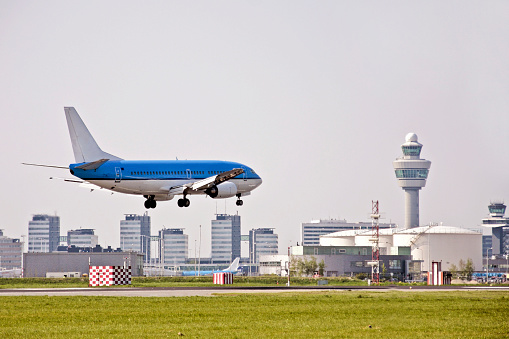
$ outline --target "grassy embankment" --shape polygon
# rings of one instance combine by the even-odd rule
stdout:
[[[367,337],[396,338],[470,338],[479,337],[488,338],[507,337],[509,330],[507,315],[509,311],[509,295],[505,292],[465,292],[427,292],[423,293],[403,292],[372,292],[338,291],[328,292],[234,295],[224,295],[213,297],[154,298],[126,297],[0,297],[0,338],[106,337],[138,338],[143,337],[178,337],[179,331],[189,338],[317,338],[342,337],[346,338]]]

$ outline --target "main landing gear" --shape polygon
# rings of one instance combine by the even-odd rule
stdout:
[[[185,197],[180,199],[177,202],[178,206],[181,207],[189,207],[190,205],[190,200]]]
[[[157,204],[154,198],[156,197],[153,195],[150,196],[143,196],[148,199],[144,202],[144,205],[146,209],[156,208]]]
[[[243,201],[241,199],[241,195],[239,194],[237,194],[238,200],[237,199],[236,204],[237,206],[241,206],[243,205]]]

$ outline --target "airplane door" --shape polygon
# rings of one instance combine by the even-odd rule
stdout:
[[[122,174],[121,169],[120,167],[115,167],[115,182],[118,183],[120,182],[122,178]]]
[[[190,169],[186,169],[186,171],[187,179],[191,179],[191,170]]]

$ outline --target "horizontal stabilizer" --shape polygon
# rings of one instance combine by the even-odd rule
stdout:
[[[102,159],[95,161],[91,162],[78,166],[76,166],[76,168],[86,170],[94,170],[98,168],[110,159]]]
[[[66,182],[81,183],[79,184],[86,182],[82,180],[72,179],[65,178],[53,177],[48,178],[51,180],[61,180]]]
[[[83,180],[71,179],[67,178],[51,177],[49,179],[57,180],[61,180],[65,182],[69,182],[81,184],[79,186],[83,188],[90,189],[91,191],[96,190],[102,190],[103,188],[93,184],[87,182]]]

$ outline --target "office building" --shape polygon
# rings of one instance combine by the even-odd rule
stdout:
[[[323,275],[326,277],[349,276],[354,276],[361,273],[368,275],[371,273],[371,268],[368,264],[371,260],[371,246],[292,246],[290,250],[292,259],[294,263],[290,265],[295,269],[295,262],[299,260],[308,260],[313,256],[318,264],[323,260],[325,265]],[[408,274],[414,274],[407,269],[410,264],[418,263],[418,268],[415,273],[416,279],[420,278],[421,269],[419,261],[413,261],[411,256],[409,247],[401,247],[397,253],[386,255],[380,255],[380,260],[386,269],[387,276],[397,279],[401,281],[408,278]],[[286,259],[283,256],[278,264],[277,258],[271,259],[274,261],[269,263],[266,256],[262,257],[261,271],[265,272],[268,265],[274,268],[281,267],[279,270],[282,274]]]
[[[413,133],[406,134],[406,142],[401,146],[403,153],[403,157],[399,158],[393,162],[395,173],[399,186],[404,190],[405,202],[405,221],[404,228],[408,228],[419,227],[419,190],[425,186],[431,164],[430,161],[420,158],[420,154],[423,146],[418,141],[417,135]]]
[[[122,251],[132,251],[140,253],[143,253],[145,262],[150,262],[150,232],[151,222],[147,212],[143,215],[125,214],[125,220],[120,220],[120,244]]]
[[[278,254],[278,235],[273,233],[273,228],[260,228],[256,229],[249,230],[249,259],[250,263],[259,263],[260,255],[274,255]]]
[[[340,231],[351,230],[364,230],[371,229],[373,223],[367,222],[350,223],[345,220],[338,220],[334,219],[326,220],[321,219],[319,220],[314,220],[308,223],[301,223],[301,246],[320,246],[320,236],[329,234]],[[390,228],[395,226],[394,224],[380,223],[380,228]]]
[[[18,239],[14,239],[3,235],[3,231],[0,229],[0,270],[11,270],[22,267],[23,243]]]
[[[216,214],[216,220],[211,220],[211,258],[213,263],[228,263],[234,260],[233,259],[241,256],[241,219],[239,215]]]
[[[42,214],[33,215],[33,219],[29,222],[28,239],[28,252],[51,252],[56,251],[59,244],[60,236],[60,220],[59,216],[53,216]]]
[[[482,220],[482,225],[487,228],[491,229],[492,235],[492,245],[483,249],[483,255],[486,255],[486,251],[487,251],[491,248],[492,252],[489,254],[496,255],[509,255],[509,218],[505,218],[506,205],[501,202],[493,202],[488,206],[490,217]]]
[[[72,246],[84,248],[95,248],[98,243],[98,236],[94,234],[94,229],[78,229],[76,230],[72,230],[68,231],[67,236],[67,242],[68,246]]]
[[[159,231],[160,247],[159,251],[160,255],[160,261],[163,265],[168,266],[184,265],[188,257],[188,235],[184,234],[183,229],[163,229]]]

